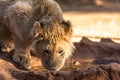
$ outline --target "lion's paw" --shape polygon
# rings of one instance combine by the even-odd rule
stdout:
[[[23,68],[27,70],[29,70],[31,67],[30,63],[31,65],[31,56],[26,56],[22,54],[23,55],[15,55],[17,54],[13,55],[13,61],[17,62],[16,63],[20,65],[19,68]]]
[[[6,52],[12,52],[14,49],[14,45],[10,43],[1,43],[1,51]]]

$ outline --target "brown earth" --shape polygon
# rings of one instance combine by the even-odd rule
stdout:
[[[116,12],[120,11],[120,9],[118,8],[114,8],[116,7],[120,7],[119,3],[120,5],[120,0],[74,0],[76,1],[70,0],[56,0],[60,5],[62,7],[63,11],[75,11],[90,12],[102,12],[100,11],[105,12],[112,12],[110,11],[114,12],[118,11]]]
[[[63,69],[57,72],[49,72],[43,69],[42,68],[37,58],[33,57],[32,59],[33,69],[32,69],[29,71],[25,71],[21,69],[19,69],[17,64],[12,61],[11,56],[12,58],[12,53],[5,53],[1,52],[0,55],[0,80],[120,80],[120,43],[113,42],[111,39],[107,39],[103,38],[100,42],[95,42],[91,41],[88,39],[84,37],[79,43],[75,43],[76,48],[75,52],[71,58],[66,63]]]

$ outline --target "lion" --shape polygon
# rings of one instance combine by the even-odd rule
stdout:
[[[61,9],[59,5],[55,1],[51,0],[3,0],[1,1],[0,2],[0,39],[2,46],[1,50],[5,52],[9,52],[13,50],[14,50],[13,61],[14,61],[18,64],[24,68],[28,70],[31,68],[31,56],[30,51],[33,50],[37,56],[41,61],[43,66],[44,67],[48,70],[56,71],[60,70],[63,66],[65,62],[65,61],[72,53],[74,49],[74,46],[71,40],[73,30],[72,29],[72,25],[70,21],[65,21],[63,18],[63,14]]]
[[[36,52],[34,53],[37,53],[37,58],[38,56],[41,60],[43,66],[48,70],[56,70],[56,71],[60,70],[63,66],[67,58],[71,56],[74,49],[74,47],[71,41],[72,31],[72,26],[70,22],[68,21],[63,21],[63,22],[59,24],[58,22],[54,21],[54,23],[52,22],[48,22],[50,23],[45,24],[47,28],[40,29],[39,31],[43,33],[40,34],[44,37],[42,38],[37,40],[34,45],[34,48]],[[51,27],[49,27],[49,25],[54,25]],[[40,26],[42,26],[39,23],[37,24]],[[40,31],[41,30],[43,31]]]

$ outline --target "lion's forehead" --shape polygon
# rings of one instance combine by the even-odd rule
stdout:
[[[45,49],[55,52],[53,51],[66,50],[69,48],[67,48],[69,45],[68,46],[69,42],[66,42],[62,40],[63,41],[58,40],[60,41],[54,42],[47,43],[47,44],[42,46],[44,50]]]
[[[49,29],[44,30],[43,34],[42,32],[41,35],[44,39],[45,39],[49,40],[51,43],[55,43],[61,40],[64,40],[66,37],[64,30],[62,28],[58,28],[61,26],[58,27],[52,26],[53,29],[47,28]]]

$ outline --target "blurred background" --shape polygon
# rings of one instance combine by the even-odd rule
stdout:
[[[80,40],[83,36],[93,40],[99,41],[100,38],[110,38],[116,41],[120,42],[120,11],[120,0],[56,0],[60,5],[62,9],[64,14],[64,18],[67,20],[70,20],[72,22],[74,31],[73,38],[72,37],[73,42],[79,42]]]

